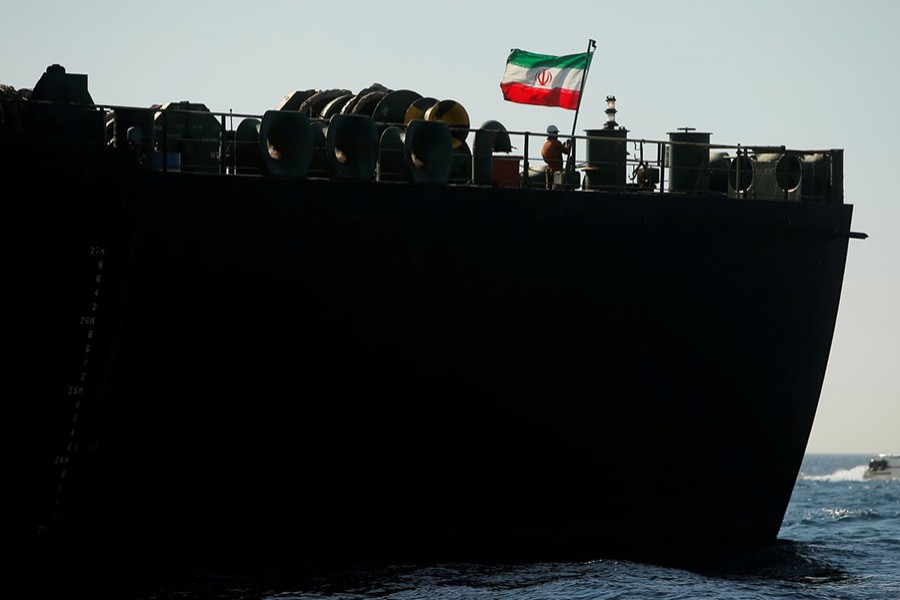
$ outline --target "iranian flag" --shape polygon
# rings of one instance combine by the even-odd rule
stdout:
[[[583,81],[591,60],[592,52],[558,56],[532,53],[514,48],[508,57],[504,74],[500,85],[504,99],[512,102],[560,107],[573,110],[578,107]]]

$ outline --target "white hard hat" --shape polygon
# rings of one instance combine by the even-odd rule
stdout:
[[[559,129],[554,125],[552,125],[552,124],[548,126],[546,130],[548,134],[555,134],[559,133]]]

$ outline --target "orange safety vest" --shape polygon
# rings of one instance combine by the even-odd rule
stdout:
[[[543,145],[541,152],[541,156],[547,165],[550,171],[560,171],[563,167],[563,160],[564,148],[562,143],[556,138],[548,138]]]

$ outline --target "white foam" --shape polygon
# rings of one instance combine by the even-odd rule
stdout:
[[[811,475],[801,474],[801,479],[815,481],[830,481],[834,482],[853,481],[864,481],[864,474],[868,468],[865,464],[848,469],[840,469],[831,474],[823,475]]]

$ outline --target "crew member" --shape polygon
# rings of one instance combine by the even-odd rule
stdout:
[[[552,189],[553,185],[554,173],[563,170],[563,156],[568,154],[570,146],[570,139],[563,143],[558,138],[559,131],[556,126],[551,124],[547,128],[547,138],[543,145],[541,152],[541,156],[546,164],[545,175],[545,183],[547,189]]]

